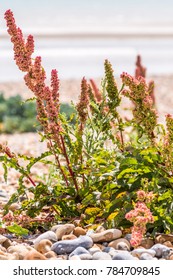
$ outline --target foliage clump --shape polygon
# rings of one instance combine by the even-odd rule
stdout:
[[[41,126],[39,122],[36,118],[37,115],[36,104],[35,100],[28,100],[24,101],[21,96],[22,95],[17,94],[17,95],[6,98],[5,97],[3,93],[1,93],[0,96],[0,133],[10,133],[8,134],[19,132],[19,133],[28,132],[36,132],[41,131]],[[74,108],[69,104],[67,103],[64,103],[60,104],[60,110],[61,114],[65,114],[67,118],[71,123],[73,125],[75,122],[75,118],[71,119],[71,115],[75,112]]]
[[[150,202],[149,210],[152,214],[152,219],[147,220],[146,230],[151,233],[160,232],[173,232],[173,169],[172,165],[173,159],[173,117],[168,115],[165,129],[161,130],[161,126],[157,125],[157,116],[145,79],[141,77],[135,78],[125,73],[121,74],[122,88],[118,89],[111,64],[107,59],[105,63],[105,76],[98,91],[93,82],[89,84],[84,77],[81,84],[81,92],[78,103],[75,107],[75,125],[71,126],[69,120],[60,112],[59,91],[59,82],[56,70],[52,70],[50,87],[45,85],[45,72],[41,64],[41,58],[30,59],[34,48],[33,36],[29,36],[25,43],[21,30],[16,27],[12,12],[8,10],[5,15],[10,36],[13,43],[16,63],[21,71],[27,72],[24,78],[27,86],[33,91],[36,99],[38,119],[43,128],[42,140],[47,142],[48,150],[37,158],[21,156],[26,162],[25,168],[19,164],[18,157],[5,146],[0,145],[1,157],[5,172],[5,179],[7,175],[7,167],[11,166],[20,171],[19,188],[6,205],[5,210],[14,202],[19,201],[21,209],[17,212],[24,212],[31,217],[35,217],[47,205],[54,213],[57,220],[69,220],[80,219],[80,224],[105,223],[108,228],[113,226],[128,230],[133,225],[133,221],[126,219],[128,213],[133,210],[135,205],[142,206],[134,203],[139,199],[139,191],[153,192],[153,198]],[[50,167],[50,172],[41,182],[35,183],[32,177],[32,167],[37,161],[42,161]],[[118,112],[122,95],[126,96],[132,101],[134,106],[132,120],[126,120],[121,117]],[[25,186],[25,177],[30,181],[30,187]],[[28,193],[33,193],[33,198],[28,199]]]

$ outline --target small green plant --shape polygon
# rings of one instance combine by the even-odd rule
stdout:
[[[1,127],[0,132],[3,133],[9,133],[21,132],[19,133],[28,132],[36,132],[41,130],[41,126],[39,124],[38,120],[36,120],[37,111],[36,110],[36,102],[33,100],[29,102],[28,101],[24,101],[20,95],[16,95],[8,98],[5,98],[3,93],[1,93],[0,98],[0,119]],[[76,112],[75,111],[71,104],[66,103],[62,103],[60,106],[60,112],[65,115],[66,119],[70,121],[73,126],[75,122],[75,114],[73,118],[71,117],[73,112],[74,113]]]
[[[153,220],[149,219],[146,228],[150,233],[161,232],[172,232],[173,228],[173,141],[173,117],[169,115],[166,118],[166,129],[157,124],[157,116],[156,111],[153,107],[153,101],[149,93],[149,88],[142,76],[135,78],[125,73],[121,75],[122,87],[118,89],[111,64],[107,59],[104,64],[105,75],[99,90],[91,82],[92,88],[85,78],[82,78],[80,99],[75,108],[75,113],[69,119],[60,111],[59,92],[59,82],[56,69],[51,71],[51,83],[49,87],[45,84],[46,74],[41,64],[41,57],[31,58],[34,48],[34,42],[31,34],[25,42],[21,30],[17,27],[12,13],[9,9],[5,14],[9,33],[14,47],[15,61],[20,70],[26,73],[24,77],[25,83],[33,92],[35,96],[37,109],[37,117],[43,129],[41,135],[42,141],[46,141],[48,150],[37,158],[19,155],[15,155],[7,146],[0,145],[1,159],[4,169],[4,176],[6,180],[8,167],[14,167],[21,173],[18,190],[11,197],[5,208],[6,213],[12,203],[17,201],[21,204],[19,212],[24,212],[31,217],[36,217],[45,206],[49,207],[55,214],[55,219],[68,221],[79,218],[82,224],[97,223],[105,223],[107,227],[115,226],[126,230],[131,228],[134,222],[126,218],[126,214],[133,210],[136,202],[139,198],[139,191],[147,189],[147,193],[153,192],[154,198],[149,205]],[[134,103],[133,118],[127,121],[120,116],[118,111],[122,94]],[[44,176],[44,180],[37,183],[32,174],[32,166],[39,161],[44,162],[49,168],[49,174]],[[25,167],[20,165],[20,157],[26,161]],[[27,197],[29,193],[33,193],[33,199]],[[74,126],[70,124],[75,116]],[[26,177],[30,185],[26,185]]]

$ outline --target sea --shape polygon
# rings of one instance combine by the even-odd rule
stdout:
[[[103,77],[104,73],[104,60],[108,58],[113,65],[115,76],[119,76],[124,71],[133,74],[135,66],[136,56],[140,53],[148,75],[169,75],[173,74],[173,0],[167,0],[82,0],[6,0],[0,2],[0,82],[17,81],[22,80],[24,74],[19,71],[13,59],[13,47],[6,29],[6,24],[4,18],[4,14],[7,9],[11,9],[13,11],[16,23],[23,31],[24,35],[33,34],[35,41],[35,51],[33,57],[37,55],[42,56],[42,64],[49,79],[51,69],[58,69],[60,79],[80,79],[84,76],[87,78]]]

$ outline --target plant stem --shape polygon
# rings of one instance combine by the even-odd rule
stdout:
[[[53,147],[51,139],[49,142],[52,149],[52,151],[58,164],[58,166],[63,176],[67,186],[69,186],[69,184],[66,176],[61,166],[60,161],[57,154],[54,152]]]
[[[34,187],[36,187],[36,185],[32,178],[30,177],[31,176],[25,173],[25,175]],[[13,158],[12,154],[6,150],[5,151],[6,155],[10,158]],[[19,164],[20,163],[16,163],[19,168],[21,168]]]
[[[79,189],[76,179],[74,175],[74,173],[70,165],[69,159],[67,153],[63,137],[62,136],[61,134],[60,137],[63,149],[63,153],[66,160],[69,171],[74,183],[76,190],[78,191]]]

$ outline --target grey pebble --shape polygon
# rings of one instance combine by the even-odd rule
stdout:
[[[57,239],[56,234],[52,231],[48,231],[40,235],[34,240],[34,244],[36,244],[40,242],[41,240],[46,239],[47,239],[54,242],[58,240]]]
[[[136,260],[136,258],[132,256],[129,252],[125,251],[121,251],[121,252],[114,255],[112,259],[113,260]]]
[[[93,260],[112,260],[111,256],[109,256],[111,255],[105,252],[97,252],[93,254]]]
[[[73,251],[72,252],[69,256],[69,260],[70,259],[74,256],[76,255],[79,256],[81,260],[90,260],[92,259],[92,255],[90,254],[88,250],[87,250],[83,247],[78,247]]]
[[[151,254],[147,253],[142,253],[139,259],[142,260],[153,260],[153,258]]]
[[[144,253],[150,254],[153,258],[156,254],[155,250],[152,249],[138,248],[131,251],[132,256],[137,257],[139,257]]]
[[[160,243],[154,245],[150,248],[156,252],[156,255],[154,255],[158,258],[163,258],[161,257],[165,258],[170,254],[171,250],[170,248],[162,244],[158,244]]]
[[[72,252],[78,247],[85,247],[83,248],[88,249],[92,247],[93,243],[92,239],[88,236],[84,235],[86,236],[81,236],[75,239],[71,240],[65,240],[59,241],[53,244],[51,248],[51,250],[58,254],[67,254]]]

